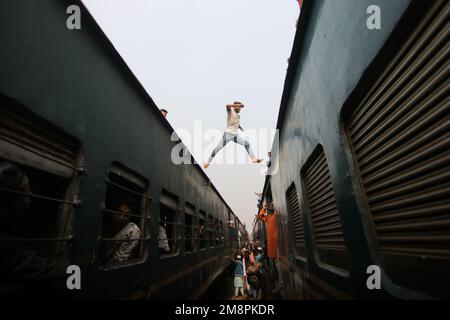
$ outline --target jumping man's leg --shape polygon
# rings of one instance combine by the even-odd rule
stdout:
[[[215,156],[226,144],[232,140],[234,136],[230,134],[225,132],[223,135],[221,140],[214,150],[212,152],[207,162],[207,163],[204,164],[204,167],[207,168]]]
[[[262,159],[256,158],[252,150],[249,142],[245,139],[237,135],[235,135],[233,141],[245,147],[246,150],[249,155],[254,163],[258,163],[262,161]]]

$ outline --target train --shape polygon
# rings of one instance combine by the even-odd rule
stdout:
[[[245,227],[186,148],[182,148],[180,156],[190,159],[189,163],[175,164],[171,158],[174,147],[182,142],[172,140],[174,130],[80,0],[48,0],[36,2],[25,0],[2,0],[0,15],[0,37],[2,44],[0,52],[0,162],[11,162],[25,172],[31,184],[31,206],[19,240],[42,257],[64,260],[81,270],[81,288],[60,288],[57,297],[91,299],[197,299],[229,264],[247,235]],[[127,261],[111,263],[103,258],[105,247],[112,238],[104,231],[121,202],[131,207],[131,219],[140,229],[138,248]],[[81,9],[81,29],[71,29],[66,26],[67,8],[74,5]],[[165,228],[169,250],[160,251],[160,226]]]
[[[271,168],[265,179],[262,205],[272,202],[277,215],[283,299],[448,299],[450,280],[450,142],[449,69],[450,3],[446,1],[372,0],[326,1],[304,1],[298,24],[283,91],[277,125],[279,137],[272,145]],[[265,225],[256,219],[253,228],[253,239],[266,242]]]

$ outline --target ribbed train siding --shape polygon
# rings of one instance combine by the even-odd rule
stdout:
[[[314,239],[318,249],[320,258],[322,262],[347,270],[349,269],[349,262],[348,255],[344,239],[334,191],[325,155],[322,147],[318,147],[311,157],[303,170],[303,179],[306,189],[309,212],[312,220],[314,235]]]
[[[394,281],[400,284],[415,283],[412,277],[420,277],[425,280],[413,288],[435,295],[446,295],[437,288],[450,268],[450,150],[449,58],[450,14],[450,3],[439,0],[416,26],[414,31],[361,104],[351,114],[346,125],[367,206],[371,216],[385,268]]]
[[[287,190],[286,195],[287,203],[290,216],[291,219],[292,231],[294,238],[295,246],[298,254],[303,257],[306,257],[306,252],[304,234],[303,224],[302,219],[302,215],[298,198],[298,194],[295,187],[295,184],[292,184],[290,188]]]

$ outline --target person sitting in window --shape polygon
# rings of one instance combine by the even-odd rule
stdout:
[[[117,213],[114,213],[111,218],[111,227],[116,232],[112,241],[108,241],[106,253],[106,263],[111,264],[122,263],[128,261],[139,244],[139,240],[141,235],[141,230],[135,223],[130,221],[131,217],[131,209],[130,205],[123,203],[116,208]]]
[[[162,221],[161,220],[159,227],[158,248],[159,246],[160,253],[166,253],[170,252],[170,248],[168,239],[165,227],[164,226]]]
[[[28,176],[21,170],[10,162],[0,162],[0,297],[4,296],[10,298],[16,295],[23,296],[27,288],[35,288],[39,290],[39,294],[42,294],[42,290],[49,290],[58,288],[65,285],[67,262],[60,260],[43,257],[29,247],[29,243],[23,244],[15,239],[22,237],[17,230],[27,223],[28,212],[31,204],[30,189],[30,182]]]

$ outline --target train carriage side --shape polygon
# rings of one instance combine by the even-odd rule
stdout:
[[[172,129],[154,103],[84,7],[80,1],[43,1],[38,4],[23,0],[2,2],[0,14],[0,37],[3,43],[0,55],[0,88],[1,136],[0,159],[15,161],[29,174],[37,194],[50,196],[32,199],[40,216],[33,219],[33,233],[38,239],[28,239],[43,253],[67,258],[82,269],[82,291],[73,294],[88,298],[132,297],[139,298],[181,298],[198,296],[229,261],[232,240],[227,232],[229,216],[234,214],[198,165],[175,165],[171,159],[172,148],[179,142],[171,141]],[[139,248],[130,261],[111,265],[102,259],[102,252],[111,238],[105,235],[106,224],[121,202],[127,202],[132,208],[132,220],[140,227]],[[82,30],[70,30],[66,28],[66,8],[75,3],[82,8]],[[158,245],[161,226],[166,231],[170,250],[161,252]]]
[[[386,298],[448,298],[450,248],[448,223],[450,208],[449,177],[450,167],[448,155],[449,145],[448,58],[449,18],[450,4],[446,1],[305,1],[300,18],[285,85],[278,123],[280,131],[279,153],[272,156],[272,163],[279,166],[279,172],[267,177],[264,189],[265,198],[270,192],[279,215],[280,249],[285,287],[283,297],[315,299]],[[366,26],[368,4],[379,5],[382,13],[381,30],[371,30]],[[367,280],[380,267],[381,289],[377,289],[373,280]]]

